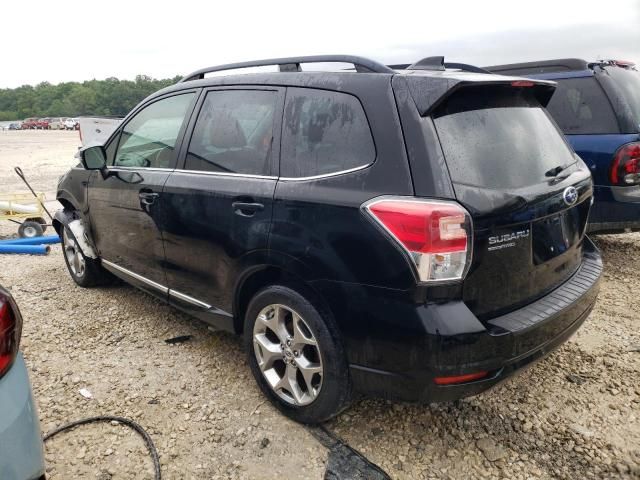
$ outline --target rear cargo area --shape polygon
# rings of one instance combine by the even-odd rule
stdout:
[[[582,260],[583,241],[592,197],[591,175],[585,165],[572,151],[530,87],[503,86],[466,87],[453,94],[432,115],[457,199],[470,213],[473,220],[473,261],[463,286],[463,298],[468,307],[482,320],[504,314],[535,301],[563,283],[576,272]]]

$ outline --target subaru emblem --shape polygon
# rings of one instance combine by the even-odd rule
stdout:
[[[570,206],[576,203],[576,202],[578,198],[578,193],[576,188],[572,186],[568,186],[564,191],[563,194],[563,198],[565,203]]]

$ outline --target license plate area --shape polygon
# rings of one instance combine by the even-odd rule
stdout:
[[[577,208],[573,208],[556,215],[535,222],[532,226],[532,240],[533,260],[535,265],[539,265],[559,256],[566,252],[579,242],[581,233],[581,223],[580,214]]]

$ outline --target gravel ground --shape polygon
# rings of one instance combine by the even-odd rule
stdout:
[[[59,245],[47,256],[0,256],[0,282],[14,293],[25,318],[22,347],[30,372],[44,432],[63,423],[91,415],[109,414],[133,418],[149,431],[159,451],[165,478],[322,479],[328,451],[303,427],[284,418],[263,399],[249,372],[238,337],[214,331],[127,285],[91,290],[77,288],[66,272]],[[596,237],[604,257],[606,270],[599,299],[591,316],[570,342],[512,380],[479,396],[450,404],[410,405],[364,399],[326,425],[396,479],[445,478],[640,478],[640,348],[638,278],[640,267],[640,234]],[[47,471],[51,479],[84,478],[99,479],[152,478],[153,469],[141,439],[121,425],[89,425],[59,436],[46,444]],[[52,199],[56,178],[74,163],[72,157],[78,143],[77,132],[0,132],[0,191],[23,189],[10,167],[19,164],[38,189],[47,192]],[[190,341],[170,347],[163,340],[180,335],[193,335]],[[0,223],[0,238],[15,235],[15,225]],[[81,387],[90,390],[94,398],[88,400],[79,394]]]

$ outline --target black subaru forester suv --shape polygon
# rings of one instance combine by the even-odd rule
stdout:
[[[554,83],[492,75],[459,63],[448,69],[441,57],[430,57],[400,71],[360,57],[324,56],[259,61],[202,69],[146,99],[132,111],[104,145],[87,148],[81,152],[82,164],[61,177],[57,197],[65,208],[56,214],[55,226],[63,239],[64,258],[75,282],[83,288],[105,283],[114,275],[219,328],[244,335],[249,365],[263,392],[288,416],[302,422],[324,421],[348,406],[354,392],[410,401],[448,401],[484,391],[567,340],[584,321],[595,303],[602,266],[598,251],[584,233],[592,200],[592,177],[582,161],[574,154],[543,107],[554,92]],[[355,68],[333,72],[302,71],[301,63],[348,62]],[[279,65],[279,72],[207,76],[212,72],[267,65]]]

